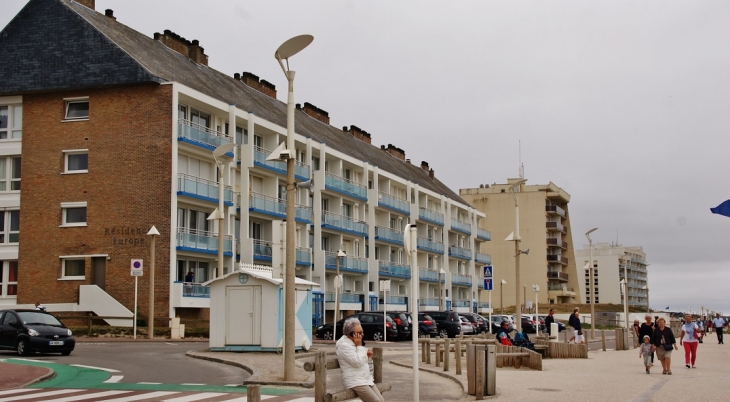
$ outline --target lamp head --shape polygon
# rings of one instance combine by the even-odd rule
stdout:
[[[585,235],[589,241],[589,243],[592,242],[590,235],[590,234],[598,229],[599,228],[594,228],[590,230],[585,234]]]
[[[313,36],[306,34],[304,35],[300,35],[289,39],[279,46],[275,53],[275,58],[278,60],[286,60],[290,57],[296,54],[308,46],[313,40]]]
[[[346,255],[346,253],[342,250],[338,250],[337,255],[339,257],[345,257]]]
[[[503,279],[502,281],[501,279],[501,283],[503,284],[507,284],[507,281]]]
[[[213,150],[213,154],[214,158],[218,159],[221,156],[229,152],[235,148],[236,144],[234,143],[226,143],[228,144],[223,144],[217,147]]]

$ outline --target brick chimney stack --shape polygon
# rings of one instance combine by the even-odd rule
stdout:
[[[432,181],[434,178],[434,171],[435,170],[431,169],[429,171],[429,177]]]
[[[310,103],[305,102],[302,110],[307,114],[312,117],[324,123],[329,125],[330,119],[327,112],[321,109]]]
[[[277,93],[276,89],[274,85],[265,80],[260,80],[259,77],[249,72],[243,72],[240,76],[240,80],[246,85],[276,100]],[[238,79],[238,73],[234,74],[234,78]]]
[[[95,0],[76,0],[77,3],[82,5],[92,10],[95,10]]]
[[[197,64],[208,65],[208,56],[204,54],[204,49],[199,44],[198,40],[194,40],[191,42],[169,30],[165,30],[163,34],[157,33],[154,34],[154,39],[160,41],[169,48],[189,58]]]
[[[393,156],[405,161],[405,151],[391,144],[388,144],[386,151]]]
[[[349,131],[347,126],[344,126],[343,129],[344,132],[348,132],[355,138],[367,143],[367,144],[371,144],[371,135],[367,132],[354,125],[350,125]]]
[[[188,57],[196,63],[199,64],[208,65],[208,56],[204,54],[204,48],[201,47],[198,40],[193,40],[188,47]]]

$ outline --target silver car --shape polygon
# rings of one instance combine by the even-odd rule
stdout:
[[[461,322],[461,333],[466,334],[473,334],[474,332],[474,328],[472,325],[471,321],[464,317],[460,316],[459,318]]]

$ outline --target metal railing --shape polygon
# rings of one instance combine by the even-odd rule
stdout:
[[[557,272],[547,272],[547,275],[548,279],[554,279],[565,280],[567,281],[569,276],[568,275],[567,273]]]
[[[403,244],[403,232],[401,231],[381,226],[375,226],[375,240],[382,240],[391,242],[399,244]]]
[[[210,286],[203,286],[199,283],[187,282],[175,282],[178,283],[182,283],[183,297],[195,297],[210,298]]]
[[[444,215],[436,211],[420,207],[419,210],[419,219],[428,221],[437,225],[442,226],[444,225]]]
[[[379,274],[387,276],[394,276],[407,278],[411,278],[411,272],[410,268],[402,264],[394,262],[379,260],[378,263]]]
[[[562,223],[558,222],[546,222],[546,228],[549,229],[554,229],[564,232],[566,231],[564,226]]]
[[[471,224],[467,222],[454,218],[452,218],[451,221],[451,228],[452,230],[456,230],[467,234],[471,234]]]
[[[420,298],[419,301],[419,306],[439,306],[439,302],[438,298]]]
[[[491,232],[485,229],[484,229],[477,227],[477,238],[489,241],[491,241]]]
[[[197,143],[214,147],[233,142],[233,138],[230,136],[223,133],[184,119],[179,119],[178,124],[178,137]]]
[[[387,300],[387,304],[406,304],[407,302],[407,297],[405,296],[388,296],[384,299]],[[384,304],[383,299],[379,299],[379,304]]]
[[[352,293],[341,293],[339,298],[340,302],[345,303],[359,303],[361,295]],[[329,292],[324,295],[325,302],[335,302],[335,292]]]
[[[489,302],[477,302],[478,309],[479,308],[490,308],[490,306]]]
[[[438,271],[427,269],[419,269],[419,279],[422,280],[437,282],[438,281],[439,273]],[[441,276],[441,281],[445,283],[445,277],[442,273]]]
[[[178,192],[189,195],[211,199],[213,201],[217,202],[219,197],[219,186],[217,182],[182,173],[178,173]],[[233,193],[231,185],[224,185],[224,202],[233,203]]]
[[[353,271],[363,273],[367,273],[368,268],[367,259],[359,257],[346,256],[344,257],[337,257],[337,252],[325,252],[325,264],[327,268],[331,269],[335,269],[337,263],[336,259],[339,258],[340,262],[340,270]]]
[[[322,223],[323,227],[329,228],[337,230],[346,231],[357,233],[363,236],[367,235],[368,224],[364,222],[355,220],[350,217],[329,212],[324,212],[322,216]]]
[[[295,259],[297,264],[303,265],[312,264],[312,252],[311,248],[295,247]]]
[[[255,239],[253,241],[253,250],[254,258],[258,258],[271,259],[272,255],[272,249],[270,241]]]
[[[438,241],[424,237],[417,237],[417,248],[423,250],[433,251],[434,252],[443,254],[445,247],[443,242]]]
[[[279,198],[253,192],[251,192],[249,198],[249,210],[271,214],[281,217],[286,217],[286,204],[284,200]]]
[[[469,275],[455,274],[455,273],[451,275],[451,280],[452,284],[457,285],[464,285],[471,286],[472,284],[472,277]]]
[[[194,229],[184,228],[178,228],[177,235],[177,247],[181,247],[208,252],[218,251],[218,237],[217,233]],[[224,252],[232,252],[232,236],[228,235],[224,235]]]
[[[565,217],[565,210],[560,207],[553,205],[549,205],[551,206],[546,206],[546,212],[551,213],[555,213],[563,217]]]
[[[469,260],[473,259],[472,258],[472,251],[469,249],[461,247],[455,246],[449,246],[449,256],[453,256],[454,257]]]
[[[360,198],[365,199],[367,198],[367,188],[366,186],[343,177],[332,174],[333,173],[326,172],[325,181],[325,187],[329,189]]]
[[[479,263],[491,264],[491,255],[479,252],[475,252],[475,261]]]
[[[295,218],[308,223],[312,221],[313,212],[313,208],[309,206],[301,204],[295,204]]]
[[[470,300],[460,299],[454,299],[452,303],[452,306],[455,307],[471,307],[471,302]]]
[[[384,192],[379,192],[378,197],[378,205],[381,206],[386,207],[402,212],[410,214],[410,205],[407,200],[395,196]]]

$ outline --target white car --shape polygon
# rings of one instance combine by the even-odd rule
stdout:
[[[474,332],[474,327],[473,327],[471,322],[467,318],[463,317],[460,316],[459,318],[461,322],[461,333],[466,334],[473,334]]]

